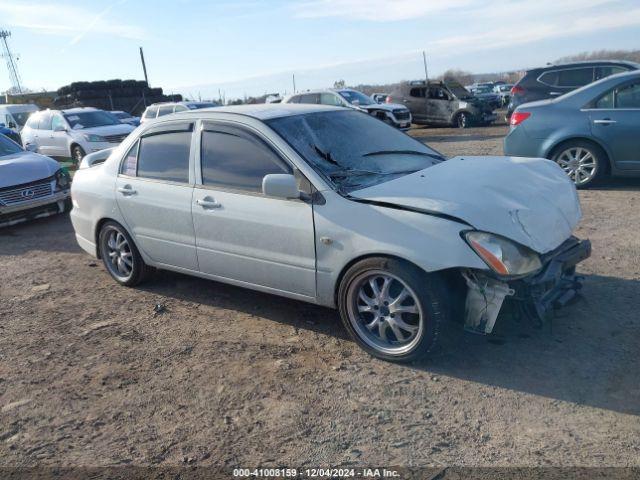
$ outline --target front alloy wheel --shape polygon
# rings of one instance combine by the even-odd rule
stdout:
[[[338,306],[343,324],[354,340],[365,350],[376,357],[387,360],[408,362],[421,358],[429,352],[435,344],[439,327],[445,316],[445,292],[436,274],[428,274],[412,264],[398,259],[382,257],[371,257],[357,262],[346,271],[338,289]]]

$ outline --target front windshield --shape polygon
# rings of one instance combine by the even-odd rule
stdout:
[[[346,111],[320,112],[277,118],[265,121],[273,129],[288,143],[317,171],[322,175],[339,191],[343,193],[388,181],[432,166],[446,159],[441,154],[403,133],[370,116],[357,111]]]
[[[338,92],[346,101],[352,104],[361,105],[369,105],[376,103],[369,97],[360,92],[353,90],[342,90]]]
[[[21,152],[22,148],[17,144],[5,136],[0,133],[0,157],[11,155]]]
[[[31,114],[35,112],[31,111],[27,111],[29,112],[11,112],[11,114],[15,120],[15,122],[19,125],[17,126],[23,127]]]
[[[467,99],[472,97],[472,94],[461,85],[457,82],[453,81],[448,81],[444,83],[450,91],[454,94],[456,98],[461,99]]]
[[[99,110],[94,111],[71,113],[63,114],[72,129],[82,129],[103,126],[116,125],[120,124],[119,120],[113,115],[104,111]]]

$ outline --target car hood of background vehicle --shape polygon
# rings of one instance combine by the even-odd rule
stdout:
[[[454,216],[470,224],[476,229],[504,236],[528,247],[539,253],[545,253],[557,247],[570,236],[582,215],[576,190],[564,172],[553,162],[545,159],[510,157],[456,157],[427,169],[351,193],[352,197]]]
[[[382,103],[384,104],[379,104],[363,105],[362,108],[364,108],[368,111],[382,110],[389,111],[397,110],[398,109],[407,110],[407,107],[403,105],[399,104],[392,104]]]
[[[110,135],[127,134],[131,132],[135,129],[132,125],[123,123],[122,124],[93,127],[78,129],[73,129],[73,132],[84,134],[92,134],[104,136],[106,135]]]
[[[39,154],[24,151],[13,155],[4,156],[0,156],[0,188],[10,187],[43,179],[53,176],[60,166],[55,160]]]

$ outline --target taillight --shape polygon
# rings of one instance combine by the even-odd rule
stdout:
[[[525,91],[524,88],[518,85],[514,85],[511,89],[510,91],[511,95],[520,94],[524,94]]]
[[[517,111],[513,113],[512,114],[510,118],[510,125],[512,126],[516,126],[520,124],[532,115],[531,114],[530,112],[521,112]]]

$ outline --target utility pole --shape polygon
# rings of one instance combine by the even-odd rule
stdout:
[[[147,87],[150,87],[148,79],[146,65],[144,57],[144,55],[142,47],[139,47],[139,50],[142,64],[145,80],[147,84]]]
[[[293,90],[293,92],[295,95],[296,91],[295,74],[296,73],[292,74]]]
[[[9,74],[13,89],[15,93],[22,94],[22,88],[20,82],[20,78],[18,72],[17,66],[12,54],[9,48],[7,38],[11,36],[11,32],[4,30],[0,30],[0,39],[2,40],[3,48],[3,56],[5,57]]]
[[[423,52],[423,59],[425,74],[425,80],[427,86],[428,84],[428,74],[427,65],[426,54],[424,50]]]

